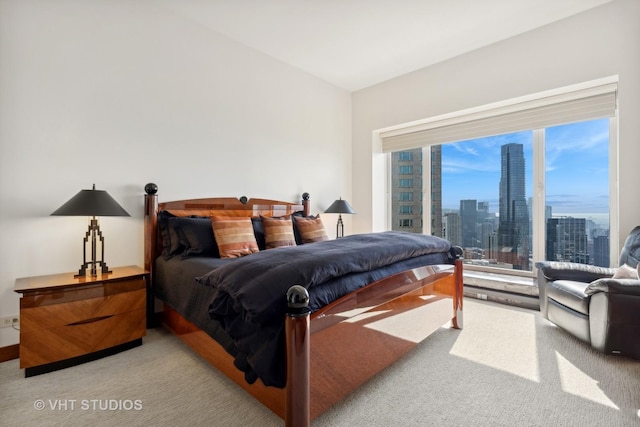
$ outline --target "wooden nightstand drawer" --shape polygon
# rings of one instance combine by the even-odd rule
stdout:
[[[26,368],[63,360],[109,348],[122,343],[131,341],[146,335],[146,310],[143,303],[142,308],[121,314],[96,319],[90,322],[56,326],[31,332],[21,336],[20,357],[20,368]]]
[[[21,330],[28,334],[33,330],[49,329],[79,323],[89,323],[94,320],[146,308],[146,290],[144,289],[102,297],[51,304],[49,300],[40,300],[47,303],[43,305],[30,307],[21,306]],[[28,299],[24,297],[21,301]]]
[[[127,292],[146,289],[146,281],[143,276],[135,279],[125,280],[118,280],[110,282],[95,282],[86,284],[82,286],[66,287],[34,290],[24,295],[20,301],[20,305],[21,309],[51,305],[57,305],[69,302],[87,300],[97,298],[109,297]]]

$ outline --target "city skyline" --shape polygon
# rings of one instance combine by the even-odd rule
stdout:
[[[608,152],[609,131],[607,118],[547,128],[546,133],[546,206],[553,206],[553,214],[560,216],[589,216],[601,223],[608,222],[609,200]],[[512,143],[522,144],[524,148],[526,185],[525,189],[527,201],[531,196],[533,175],[532,177],[533,132],[526,131],[442,145],[442,211],[459,209],[460,200],[473,199],[489,203],[490,212],[498,212],[499,205],[500,155],[501,146]]]

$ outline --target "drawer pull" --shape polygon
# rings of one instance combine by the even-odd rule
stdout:
[[[71,323],[66,325],[67,326],[72,326],[96,322],[110,318],[114,316],[115,315],[107,315],[105,316],[101,316],[83,320]]]

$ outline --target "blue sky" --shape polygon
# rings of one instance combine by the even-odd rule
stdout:
[[[546,189],[547,205],[553,206],[553,214],[577,215],[584,214],[608,214],[609,179],[608,175],[609,139],[609,119],[601,119],[547,128],[546,135]],[[497,212],[500,174],[500,146],[509,143],[519,143],[524,145],[526,169],[527,197],[531,197],[532,187],[532,149],[533,133],[529,131],[478,139],[457,143],[442,145],[442,193],[444,209],[458,209],[460,199],[473,199],[489,202],[490,211]]]

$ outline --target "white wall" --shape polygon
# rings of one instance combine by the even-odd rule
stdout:
[[[85,218],[49,217],[50,213],[83,188],[105,189],[133,216],[129,218],[102,218],[99,223],[106,238],[106,260],[109,266],[143,264],[142,228],[144,183],[158,183],[160,200],[215,196],[248,196],[296,201],[304,191],[311,193],[312,211],[319,212],[340,196],[351,199],[351,106],[349,93],[221,36],[148,2],[105,0],[0,0],[0,279],[0,316],[18,314],[19,296],[13,290],[15,278],[74,271],[82,262],[81,240],[88,224]],[[0,347],[18,342],[18,333],[7,327],[0,330]],[[334,219],[327,215],[327,228],[331,230]]]
[[[603,6],[547,26],[360,91],[353,94],[353,202],[359,209],[353,223],[354,233],[380,229],[380,219],[384,217],[384,162],[380,159],[383,155],[372,156],[372,131],[383,128],[543,91],[614,75],[619,75],[619,174],[618,184],[620,201],[619,226],[620,245],[629,231],[640,222],[640,200],[637,189],[640,178],[638,163],[640,156],[640,0],[617,0]],[[372,167],[377,162],[382,167]]]

